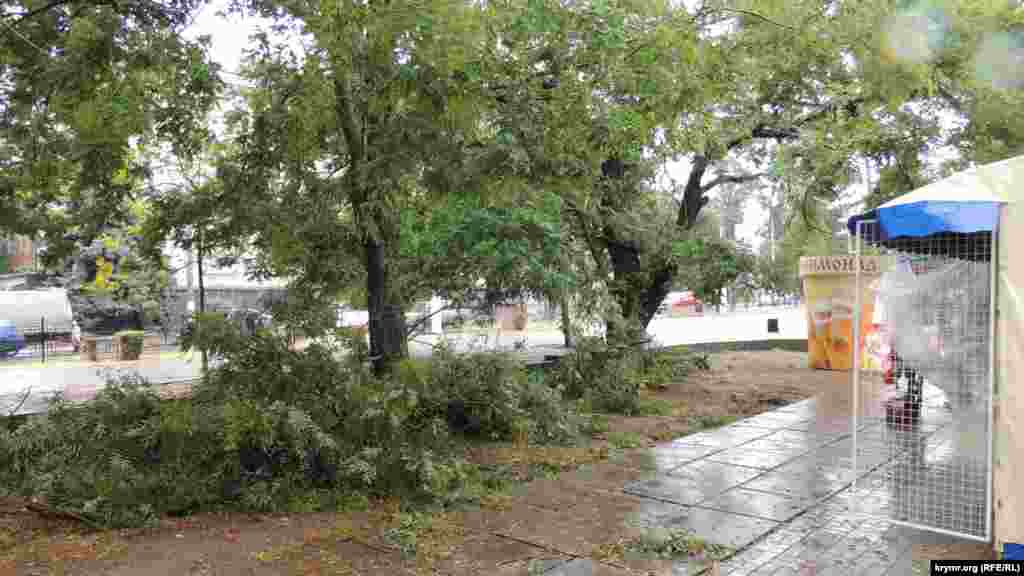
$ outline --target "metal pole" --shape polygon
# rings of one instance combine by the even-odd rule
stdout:
[[[769,238],[770,258],[770,262],[774,263],[775,259],[775,235],[774,226],[775,220],[774,216],[775,200],[775,192],[773,188],[769,209]]]
[[[45,317],[41,317],[40,325],[41,329],[40,337],[42,350],[42,363],[46,363],[46,332]]]
[[[851,485],[851,506],[856,513],[856,495],[858,471],[858,416],[860,401],[860,378],[861,358],[860,327],[862,320],[862,247],[865,221],[859,221],[857,225],[857,237],[855,241],[855,301],[853,335],[854,343],[852,385],[852,409],[851,422],[852,453],[851,458],[853,473],[853,477]]]
[[[989,340],[988,361],[989,365],[988,374],[989,384],[987,408],[987,427],[986,504],[985,533],[987,538],[992,538],[993,506],[993,473],[994,411],[994,396],[996,392],[996,342],[998,303],[998,291],[997,286],[999,275],[998,224],[991,237],[991,248],[990,255],[991,265],[989,321]]]

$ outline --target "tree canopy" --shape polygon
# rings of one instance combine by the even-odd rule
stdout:
[[[0,182],[1,228],[25,232],[45,231],[55,247],[77,236],[90,241],[126,218],[131,200],[148,190],[152,208],[150,246],[163,233],[189,244],[201,229],[212,245],[249,250],[253,274],[288,278],[311,331],[322,309],[359,284],[370,312],[371,354],[382,367],[405,355],[405,308],[428,293],[454,294],[483,285],[499,295],[593,290],[612,337],[630,338],[645,328],[672,285],[713,286],[748,270],[749,258],[705,234],[711,217],[731,230],[745,195],[772,185],[783,191],[783,204],[802,218],[837,200],[863,177],[865,163],[879,169],[869,206],[951,170],[1024,152],[1024,124],[1019,115],[1024,77],[1018,73],[1024,12],[1014,4],[979,0],[857,1],[708,0],[688,3],[619,0],[462,2],[458,0],[236,0],[232,9],[269,18],[274,28],[253,36],[241,74],[249,83],[226,115],[227,129],[211,153],[208,114],[223,85],[202,41],[185,41],[180,33],[197,2],[92,3],[4,3],[2,163]],[[147,189],[154,149],[161,146],[180,159],[203,158],[214,170],[173,192]],[[669,190],[655,176],[671,161],[688,166],[686,178]],[[715,216],[706,211],[716,190],[731,198]],[[808,237],[789,228],[786,242],[798,242],[805,251]],[[940,150],[951,160],[939,166],[926,160]]]

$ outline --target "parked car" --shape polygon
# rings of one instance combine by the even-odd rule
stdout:
[[[682,291],[678,292],[670,292],[666,297],[659,309],[659,313],[670,313],[675,309],[689,309],[698,313],[702,312],[703,307],[703,303],[699,301],[691,291]]]
[[[18,333],[16,324],[8,320],[0,320],[0,357],[10,357],[15,355],[26,346],[25,338]]]

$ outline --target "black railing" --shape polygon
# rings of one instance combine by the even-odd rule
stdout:
[[[95,341],[96,353],[98,357],[107,358],[114,356],[117,352],[113,336],[82,335],[73,329],[73,325],[66,321],[62,322],[41,318],[37,322],[16,326],[14,332],[5,331],[0,326],[0,362],[27,360],[45,362],[59,358],[77,357],[82,351],[82,337]],[[178,331],[146,332],[143,347],[143,353],[153,353],[176,345],[178,340]]]
[[[73,355],[77,352],[77,345],[75,341],[71,324],[67,322],[59,322],[41,318],[36,322],[16,327],[14,332],[6,331],[0,331],[0,361],[22,358],[42,359],[44,361],[48,358]]]

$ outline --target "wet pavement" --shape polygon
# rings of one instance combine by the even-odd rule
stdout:
[[[941,392],[930,387],[919,425],[905,431],[886,424],[882,403],[886,398],[879,384],[865,383],[857,427],[857,458],[854,462],[851,403],[840,397],[809,399],[717,429],[694,434],[653,448],[616,454],[608,461],[552,480],[532,483],[520,491],[515,512],[498,514],[478,527],[493,534],[558,554],[524,573],[553,575],[686,574],[710,573],[710,564],[701,560],[603,559],[594,551],[650,532],[683,529],[709,543],[729,546],[735,553],[719,565],[718,575],[899,575],[915,573],[914,546],[963,544],[970,541],[905,527],[891,518],[984,536],[983,491],[985,451],[973,445],[983,425],[966,410],[951,407]]]

